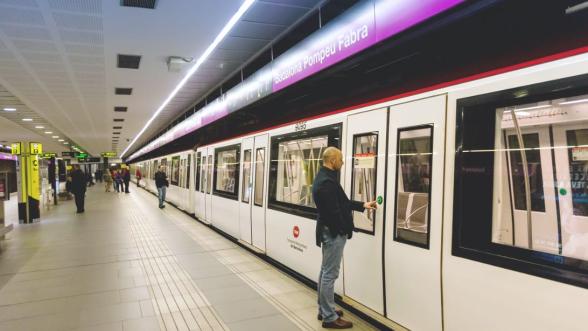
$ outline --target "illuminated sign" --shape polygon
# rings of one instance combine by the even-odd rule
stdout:
[[[22,143],[18,142],[19,143],[12,143],[11,146],[11,154],[16,155],[21,155],[21,153]]]
[[[107,158],[113,158],[117,156],[117,153],[115,152],[105,152],[101,153],[101,156]]]
[[[400,33],[436,15],[465,2],[465,0],[363,0],[351,8],[259,70],[253,75],[198,111],[194,114],[130,156],[130,160],[154,150],[252,103],[272,93],[276,92],[346,59],[384,40]]]
[[[84,159],[88,157],[88,154],[87,153],[79,152],[81,153],[76,153],[76,157],[79,159]]]
[[[43,154],[42,145],[41,143],[31,142],[29,144],[29,153],[32,155],[38,155]]]
[[[57,154],[52,152],[47,152],[42,154],[42,157],[48,159],[48,158],[52,158],[57,157]]]

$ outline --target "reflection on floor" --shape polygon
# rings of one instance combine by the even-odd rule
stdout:
[[[0,245],[0,330],[142,330],[317,330],[322,328],[316,318],[316,293],[188,216],[170,206],[162,211],[157,208],[156,198],[142,190],[135,190],[130,194],[105,193],[99,188],[91,188],[87,193],[85,214],[75,214],[73,200],[44,211],[41,223],[17,226]],[[373,328],[346,311],[346,317],[354,322],[356,330],[369,330]]]

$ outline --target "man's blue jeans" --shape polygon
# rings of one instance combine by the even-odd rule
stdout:
[[[159,207],[163,207],[164,205],[165,198],[166,194],[166,186],[162,186],[157,188],[158,192],[159,202]]]
[[[334,238],[326,227],[322,235],[322,261],[321,268],[317,285],[319,308],[319,313],[322,317],[324,322],[332,322],[338,319],[334,298],[334,284],[339,275],[340,267],[344,249],[347,238],[345,235],[338,235]]]

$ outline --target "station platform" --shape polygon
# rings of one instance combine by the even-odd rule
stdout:
[[[85,214],[76,214],[74,200],[62,202],[50,210],[42,211],[42,222],[30,225],[19,225],[0,242],[0,330],[107,330],[111,331],[150,330],[321,330],[321,324],[317,319],[316,292],[170,205],[160,211],[156,197],[133,186],[130,194],[104,192],[101,184],[87,190]],[[345,316],[354,323],[354,330],[373,330],[372,326],[346,311]]]

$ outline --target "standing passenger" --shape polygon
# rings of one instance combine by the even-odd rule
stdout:
[[[377,209],[376,201],[362,203],[349,200],[339,182],[338,173],[343,164],[342,154],[340,150],[334,147],[328,147],[323,153],[323,166],[319,171],[313,183],[313,197],[317,207],[318,215],[316,230],[316,245],[322,248],[322,259],[321,268],[317,284],[319,308],[318,319],[323,321],[322,328],[348,329],[352,327],[352,323],[341,318],[344,312],[336,309],[334,298],[334,283],[338,277],[344,248],[347,239],[351,239],[354,228],[352,210],[363,212],[366,209]]]
[[[137,183],[137,187],[140,187],[140,181],[142,177],[142,174],[139,168],[137,168],[135,176],[136,176]]]
[[[105,192],[111,192],[112,184],[113,180],[109,170],[107,170],[104,172],[103,179],[105,183]]]
[[[71,190],[75,197],[75,201],[77,209],[77,213],[83,213],[84,211],[85,194],[87,185],[87,176],[80,169],[79,165],[74,165],[74,169],[71,173]]]
[[[124,192],[126,193],[130,193],[129,189],[130,177],[130,171],[127,166],[127,168],[123,169],[122,175],[122,179],[124,184]]]
[[[165,208],[164,201],[165,201],[166,189],[169,185],[165,171],[163,166],[159,166],[158,170],[155,174],[155,181],[158,192],[159,202],[159,208]]]

